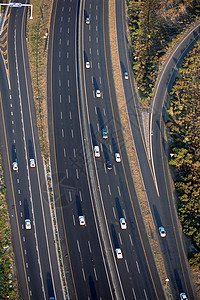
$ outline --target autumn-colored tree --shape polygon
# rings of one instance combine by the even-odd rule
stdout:
[[[169,164],[175,167],[176,176],[175,185],[179,201],[178,214],[182,224],[183,232],[189,237],[190,237],[197,250],[190,260],[189,260],[193,268],[200,267],[199,251],[200,249],[200,105],[199,101],[200,97],[200,42],[197,43],[185,59],[181,69],[179,69],[179,78],[177,78],[170,94],[170,106],[168,110],[169,120],[173,124],[170,128],[170,135],[173,139],[173,144],[171,144],[171,150],[174,154],[170,159]]]
[[[196,16],[200,15],[200,11],[195,0],[186,1],[180,0],[173,1],[165,0],[150,0],[136,1],[130,0],[127,1],[128,15],[131,49],[132,55],[133,69],[139,92],[144,102],[152,96],[159,65],[171,42],[174,38],[186,28],[188,28],[188,24],[195,20]]]

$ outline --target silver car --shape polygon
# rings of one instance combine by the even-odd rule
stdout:
[[[164,227],[162,226],[159,227],[159,232],[161,237],[166,237],[166,232]]]
[[[25,219],[25,228],[26,230],[30,230],[31,228],[31,223],[30,219]]]
[[[127,79],[129,78],[128,73],[129,72],[124,72],[124,78]]]
[[[90,18],[88,16],[85,20],[86,25],[87,24],[90,24]]]

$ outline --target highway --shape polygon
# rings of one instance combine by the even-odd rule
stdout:
[[[129,47],[125,27],[125,13],[124,1],[116,3],[118,46],[120,63],[122,68],[121,72],[128,71],[130,80],[123,81],[124,91],[131,128],[144,184],[154,221],[156,229],[163,224],[168,235],[163,239],[158,236],[171,291],[173,299],[179,299],[180,292],[185,292],[190,299],[196,299],[197,297],[195,293],[187,260],[183,247],[183,242],[179,223],[176,212],[174,195],[170,184],[168,162],[169,157],[165,132],[166,110],[169,100],[168,96],[179,67],[180,67],[184,57],[199,38],[199,24],[194,28],[177,44],[161,71],[155,91],[151,112],[151,120],[149,133],[150,135],[150,149],[144,136],[142,119],[138,104],[138,97],[134,86],[129,55]]]
[[[77,30],[78,2],[62,2],[55,2],[51,25],[51,35],[49,51],[48,80],[48,99],[49,137],[51,148],[51,160],[56,210],[63,256],[70,296],[77,298],[102,298],[119,297],[120,299],[133,298],[163,299],[164,295],[146,234],[129,167],[126,151],[123,141],[121,124],[115,98],[111,99],[111,94],[114,95],[114,84],[109,82],[111,75],[106,72],[112,62],[106,57],[109,47],[108,39],[104,37],[108,26],[108,8],[105,2],[85,2],[83,17],[81,22],[82,34],[81,55],[77,58],[78,53],[77,44]],[[104,220],[97,214],[94,191],[91,183],[97,179],[97,189],[100,195],[100,200],[104,215]],[[102,232],[98,231],[104,221],[108,237],[108,244],[111,243],[110,249],[103,249],[105,242],[101,240]],[[96,142],[100,145],[101,153],[101,158],[94,160],[93,147]],[[105,144],[102,140],[101,133],[102,126],[108,126],[109,137]],[[128,229],[124,232],[120,229],[119,220],[123,215],[128,223]],[[117,149],[122,155],[122,164],[114,164],[114,153]],[[115,247],[122,247],[123,261],[116,260]],[[113,165],[113,170],[108,173],[104,161],[110,159]],[[80,227],[78,219],[80,215],[85,216],[86,226]],[[96,100],[95,93],[97,86],[102,92],[102,98]],[[79,86],[78,75],[83,87],[81,99],[78,90]],[[91,63],[91,69],[85,70],[85,62],[87,58]],[[85,17],[91,17],[91,24],[85,24]],[[115,102],[115,110],[111,109],[111,100]],[[82,70],[77,69],[76,59],[80,62],[78,67]],[[117,289],[113,293],[113,286]],[[103,31],[98,29],[103,27]]]
[[[147,235],[136,193],[123,138],[123,132],[114,88],[108,31],[108,1],[74,1],[56,0],[53,7],[50,32],[47,80],[48,114],[51,165],[58,232],[62,253],[62,258],[67,286],[63,290],[55,244],[55,234],[47,190],[46,177],[40,149],[25,39],[26,11],[22,9],[12,9],[7,33],[8,49],[8,64],[0,56],[0,130],[1,146],[8,197],[14,248],[20,285],[20,292],[23,299],[47,299],[52,296],[59,300],[67,297],[74,299],[164,299],[165,297]],[[179,293],[185,291],[190,299],[195,299],[195,293],[191,282],[178,225],[168,174],[168,155],[164,137],[165,108],[168,100],[168,94],[175,76],[174,70],[180,65],[184,56],[199,37],[199,26],[180,43],[172,54],[161,72],[152,106],[151,121],[151,160],[148,159],[146,146],[141,124],[141,117],[137,108],[137,96],[134,89],[126,39],[123,1],[116,1],[117,23],[119,47],[119,57],[123,71],[129,71],[130,80],[124,82],[124,92],[126,97],[132,130],[145,187],[156,227],[164,225],[167,231],[167,236],[164,240],[158,237],[163,255],[173,299],[178,299]],[[101,158],[95,158],[92,150],[95,145],[100,146]],[[24,218],[30,218],[32,227],[30,231],[24,229]],[[119,220],[123,216],[127,222],[127,230],[121,230]],[[118,260],[114,250],[121,247],[123,258]],[[12,162],[17,159],[19,172],[12,171]],[[35,158],[36,168],[29,168],[29,158]],[[108,129],[108,139],[102,139],[102,128]],[[116,164],[114,152],[120,152],[121,162]],[[79,225],[79,216],[85,216],[86,226]],[[108,170],[105,163],[111,160],[112,170]],[[101,97],[97,98],[95,93],[98,88],[101,92]],[[86,61],[90,61],[90,68],[85,68]],[[89,17],[89,25],[84,21]]]
[[[138,298],[146,297],[149,299],[164,298],[162,287],[156,269],[155,264],[147,238],[136,194],[123,139],[121,123],[116,98],[113,79],[108,36],[108,7],[106,2],[101,3],[97,1],[96,3],[88,1],[85,4],[84,16],[90,18],[90,24],[85,24],[84,30],[83,63],[85,70],[85,93],[87,101],[88,116],[92,145],[100,145],[101,157],[95,160],[96,173],[99,180],[101,192],[106,213],[106,218],[109,226],[109,230],[114,248],[121,248],[124,256],[123,260],[117,262],[119,272],[123,287],[125,298],[133,297]],[[127,230],[123,232],[120,227],[119,220],[122,216],[127,220],[128,226]],[[122,163],[115,163],[114,156],[114,152],[120,152],[122,157]],[[109,136],[107,140],[103,140],[101,130],[107,127]],[[113,169],[107,171],[105,162],[110,159]],[[95,92],[98,88],[102,93],[101,99],[95,96]],[[91,69],[85,68],[85,61],[91,62]]]
[[[0,89],[0,98],[1,114],[0,118],[1,126],[1,146],[7,191],[7,195],[12,233],[13,240],[13,246],[16,258],[17,272],[20,296],[23,299],[47,299],[52,296],[60,299],[64,299],[64,294],[59,270],[58,261],[54,240],[54,232],[52,223],[43,162],[39,146],[39,140],[37,132],[35,111],[31,83],[25,39],[26,11],[21,7],[20,9],[12,9],[9,18],[7,31],[1,34],[5,34],[7,42],[7,54],[8,62],[4,62],[2,54],[0,58],[0,70],[1,74]],[[31,219],[31,229],[26,231],[25,227],[25,219]],[[36,168],[30,168],[29,163],[29,158],[34,158],[36,163]],[[18,172],[12,170],[12,162],[17,160]]]
[[[48,84],[48,102],[49,134],[51,157],[52,173],[56,211],[57,217],[65,270],[65,274],[69,289],[70,298],[75,299],[79,299],[114,298],[114,292],[112,288],[103,249],[93,202],[94,197],[89,178],[83,145],[84,141],[81,129],[82,127],[78,88],[77,65],[77,31],[78,5],[79,1],[55,1],[52,17],[51,26],[51,38],[49,47]],[[86,226],[79,226],[79,216],[85,216]]]

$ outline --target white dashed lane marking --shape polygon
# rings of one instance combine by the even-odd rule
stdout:
[[[125,263],[127,270],[128,274],[129,272],[129,268],[128,267],[127,260],[125,258]]]
[[[90,241],[88,241],[88,245],[90,253],[92,253],[92,251]]]
[[[64,156],[66,159],[66,149],[64,147],[63,152],[64,152]]]
[[[108,185],[108,189],[110,196],[111,194],[111,192],[110,185]]]
[[[136,264],[138,271],[139,275],[140,274],[140,270],[138,262],[136,260]]]

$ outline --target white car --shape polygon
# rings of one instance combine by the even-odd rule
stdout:
[[[85,226],[86,225],[85,218],[84,216],[79,216],[79,222],[80,226]]]
[[[119,153],[115,153],[115,161],[117,162],[121,162],[121,158]]]
[[[159,232],[161,237],[166,237],[166,232],[164,227],[162,226],[159,227]]]
[[[100,151],[99,146],[94,146],[94,153],[95,157],[100,157]]]
[[[127,224],[124,218],[120,218],[120,223],[121,229],[124,229],[122,230],[127,229]]]
[[[88,62],[87,60],[85,65],[88,70],[91,66],[89,60]]]
[[[116,253],[117,259],[122,259],[123,257],[122,252],[120,248],[117,248],[115,249]]]
[[[184,293],[180,293],[180,299],[183,300],[187,300],[188,299],[185,293],[183,292]]]
[[[129,78],[128,73],[129,72],[124,72],[124,78],[127,79]]]
[[[100,90],[96,90],[96,97],[99,98],[101,97],[101,94]]]
[[[35,159],[31,159],[29,160],[30,166],[30,168],[35,168]]]
[[[19,172],[18,171],[18,165],[17,161],[15,161],[12,163],[13,171]]]
[[[88,16],[85,20],[86,24],[90,24],[90,18]]]
[[[25,219],[25,228],[26,230],[30,230],[31,228],[31,223],[30,219]]]

